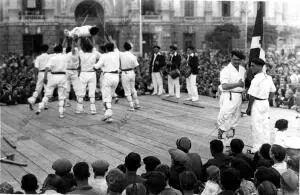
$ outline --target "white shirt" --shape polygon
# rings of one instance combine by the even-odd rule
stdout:
[[[274,128],[271,134],[271,144],[275,144],[280,145],[285,148],[300,149],[300,139],[299,135],[293,132],[287,130],[283,131],[278,131],[278,129]]]
[[[264,99],[268,99],[269,97],[269,93],[271,92],[275,92],[276,90],[276,88],[273,82],[272,77],[262,72],[256,74],[251,82],[250,89],[249,87],[248,94],[257,98]]]
[[[84,25],[86,26],[76,27],[72,29],[72,30],[68,32],[68,36],[70,37],[74,37],[74,35],[77,35],[78,37],[87,36],[91,36],[89,31],[92,26],[88,25]]]
[[[93,187],[93,189],[97,191],[98,193],[99,191],[99,195],[105,195],[107,194],[107,190],[108,186],[105,178],[103,177],[98,177],[96,178],[89,178],[89,185]]]
[[[36,58],[35,63],[35,67],[39,69],[40,70],[44,70],[48,62],[51,57],[49,54],[45,53],[44,53],[40,55]]]
[[[287,171],[287,163],[284,161],[280,163],[275,163],[272,167],[277,170],[280,174],[281,175],[283,175],[281,174]]]
[[[298,77],[294,72],[290,77],[292,85],[293,84],[300,82],[298,81]]]
[[[66,55],[68,59],[68,64],[67,68],[70,69],[77,69],[79,65],[79,56],[77,55],[73,55],[72,52],[67,53]]]
[[[121,68],[121,70],[128,69],[132,69],[138,66],[139,66],[137,59],[138,58],[129,51],[124,51],[126,52],[120,52]]]
[[[58,54],[54,54],[53,57],[51,57],[46,66],[48,69],[49,67],[52,72],[65,72],[67,68],[69,58],[64,54],[60,53]]]
[[[84,72],[90,72],[94,70],[93,68],[96,63],[100,57],[98,53],[94,52],[84,52],[81,50],[80,49],[79,54],[81,67],[81,71]]]
[[[220,79],[221,85],[224,84],[230,84],[240,82],[238,81],[242,79],[243,83],[245,81],[245,77],[246,71],[244,67],[240,65],[239,66],[239,70],[238,70],[230,63],[222,69],[220,73]],[[221,90],[224,91],[242,92],[243,92],[245,88],[241,87],[237,87],[229,90]]]
[[[103,72],[109,72],[118,71],[120,68],[120,62],[119,51],[120,50],[116,49],[112,52],[110,52],[103,54],[102,55],[100,59],[94,67],[97,69],[101,68]]]

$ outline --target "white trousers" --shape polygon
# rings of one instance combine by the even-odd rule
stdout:
[[[103,76],[102,96],[102,99],[106,109],[105,113],[105,117],[111,117],[112,115],[111,103],[112,101],[112,95],[115,91],[118,85],[119,81],[119,74],[111,73],[104,73]]]
[[[135,103],[137,106],[139,103],[137,96],[137,92],[135,88],[135,76],[136,76],[134,71],[132,70],[130,71],[123,71],[121,76],[122,84],[125,94],[129,103],[130,107],[133,107]]]
[[[162,77],[160,72],[152,72],[151,77],[152,75],[152,81],[154,89],[154,92],[152,93],[160,95],[163,93],[163,84]]]
[[[69,98],[69,94],[71,90],[71,83],[72,85],[76,95],[77,96],[79,88],[81,84],[79,80],[78,73],[76,70],[67,70],[67,82],[66,97],[67,101]]]
[[[81,72],[79,78],[80,83],[79,85],[78,94],[76,94],[80,97],[85,97],[87,86],[89,91],[89,96],[90,98],[94,98],[95,97],[96,85],[97,81],[96,77],[96,73],[94,72]]]
[[[263,143],[270,143],[270,137],[271,131],[270,127],[269,110],[269,104],[268,100],[255,100],[252,106],[251,113],[251,129],[252,133],[253,145],[252,151],[258,151]]]
[[[196,79],[197,75],[195,75],[191,74],[187,79],[186,77],[186,84],[189,97],[190,98],[194,101],[197,101],[199,99],[197,86],[196,85]]]
[[[28,101],[33,104],[34,103],[35,103],[38,96],[41,92],[44,87],[44,93],[46,90],[46,86],[43,81],[44,79],[44,72],[39,72],[38,75],[38,77],[35,90],[32,96],[32,97],[29,98]]]
[[[168,88],[169,94],[170,96],[174,96],[175,94],[176,98],[180,98],[180,88],[179,77],[178,77],[174,79],[173,80],[171,76],[168,76]],[[175,89],[175,93],[174,91]]]

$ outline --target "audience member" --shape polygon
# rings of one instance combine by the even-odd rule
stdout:
[[[35,175],[31,174],[27,174],[23,176],[21,182],[21,188],[24,190],[25,194],[37,194],[36,190],[38,189],[38,181]]]
[[[105,175],[108,170],[109,164],[107,161],[103,160],[97,160],[91,164],[92,168],[93,168],[94,176],[93,178],[89,178],[89,183],[94,189],[96,191],[100,194],[98,195],[106,195],[107,191],[107,183],[105,177]]]

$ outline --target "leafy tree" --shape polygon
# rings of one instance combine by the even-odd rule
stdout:
[[[214,30],[205,34],[205,40],[209,43],[212,48],[219,49],[223,51],[227,51],[228,52],[232,50],[232,40],[233,38],[237,38],[237,40],[240,36],[240,31],[239,27],[232,24],[224,24],[222,25],[216,26]]]
[[[271,45],[276,45],[278,34],[277,30],[275,25],[270,25],[266,23],[264,23],[264,27],[263,34],[264,32],[263,39],[263,48],[267,48]],[[250,25],[252,26],[248,26],[247,36],[247,40],[250,44],[251,43],[252,35],[254,27],[254,25]]]

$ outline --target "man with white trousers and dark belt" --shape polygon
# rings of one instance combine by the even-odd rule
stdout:
[[[138,66],[139,66],[136,56],[131,53],[130,51],[132,48],[131,44],[125,41],[124,46],[125,52],[120,52],[120,60],[121,78],[122,84],[125,94],[130,106],[129,111],[133,111],[140,108],[139,102],[136,89],[135,88],[135,79],[136,75],[134,69]]]
[[[244,91],[244,86],[246,70],[242,65],[242,63],[245,58],[242,52],[238,51],[231,51],[231,62],[221,70],[220,74],[220,78],[221,88],[222,92],[220,98],[220,109],[217,121],[218,131],[218,139],[222,140],[225,146],[229,146],[231,140],[235,134],[235,129],[240,118],[241,114],[242,94]]]
[[[186,79],[186,85],[189,97],[186,100],[195,102],[199,100],[198,89],[196,83],[198,72],[198,58],[195,54],[194,52],[195,48],[193,46],[189,46],[187,49],[187,55],[188,55],[187,59],[187,63],[188,65],[191,69],[191,75],[187,78]]]
[[[158,46],[154,46],[153,49],[154,52],[150,62],[149,72],[151,76],[153,86],[154,90],[152,94],[153,95],[162,95],[163,91],[163,83],[161,69],[165,66],[166,62],[165,63],[165,58],[160,52],[160,47]]]
[[[180,84],[179,80],[180,76],[180,71],[179,73],[181,62],[181,57],[177,52],[177,46],[171,45],[170,48],[170,64],[168,64],[168,73],[169,71],[168,80],[168,93],[167,97],[170,96],[174,96],[179,99],[180,97]]]

